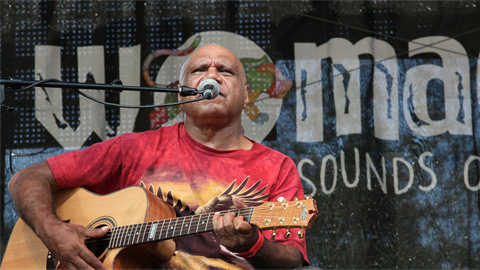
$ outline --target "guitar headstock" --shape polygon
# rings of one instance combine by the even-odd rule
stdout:
[[[304,200],[299,200],[287,202],[276,202],[270,201],[265,203],[258,207],[255,207],[250,219],[250,223],[257,225],[259,228],[264,229],[291,228],[310,228],[317,216],[318,211],[316,205],[316,201],[311,198]]]

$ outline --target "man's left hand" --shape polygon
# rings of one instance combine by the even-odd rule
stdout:
[[[215,233],[225,247],[230,251],[239,253],[247,251],[254,245],[258,238],[258,227],[252,225],[245,221],[243,216],[237,216],[233,211],[222,216],[217,212],[213,217],[213,228]],[[237,197],[232,195],[233,204],[238,208],[246,208],[249,206]]]

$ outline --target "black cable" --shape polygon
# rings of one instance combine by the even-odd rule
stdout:
[[[123,108],[137,109],[148,108],[164,107],[169,106],[174,106],[189,103],[195,102],[207,99],[206,97],[201,97],[196,99],[180,102],[176,102],[172,103],[155,105],[156,104],[148,105],[140,105],[136,106],[132,105],[124,105],[113,103],[102,101],[95,98],[84,93],[78,89],[71,89],[75,91],[86,98],[101,104],[108,106],[113,106]],[[32,88],[39,86],[46,82],[61,82],[61,80],[55,79],[45,79],[30,85],[26,87],[18,89],[5,89],[6,92],[16,92],[29,90]]]
[[[46,82],[61,82],[60,80],[56,79],[46,79],[30,85],[26,87],[18,89],[5,89],[5,92],[16,92],[30,90],[32,88],[42,84]]]
[[[204,100],[208,98],[203,97],[196,99],[180,102],[171,103],[158,105],[152,104],[154,105],[141,105],[137,106],[129,105],[122,105],[114,103],[105,102],[89,96],[81,91],[77,89],[73,89],[81,95],[91,100],[107,106],[114,106],[122,108],[149,108],[162,107],[179,105],[194,102]]]

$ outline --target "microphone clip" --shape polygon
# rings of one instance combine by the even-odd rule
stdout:
[[[178,88],[180,96],[193,96],[201,93],[201,92],[194,88],[192,88],[185,86],[181,86]]]

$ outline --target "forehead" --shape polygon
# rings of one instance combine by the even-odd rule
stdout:
[[[233,66],[237,66],[239,62],[238,58],[234,54],[228,50],[222,47],[202,47],[196,51],[191,55],[190,60],[189,66],[202,65],[209,64],[222,65]]]

